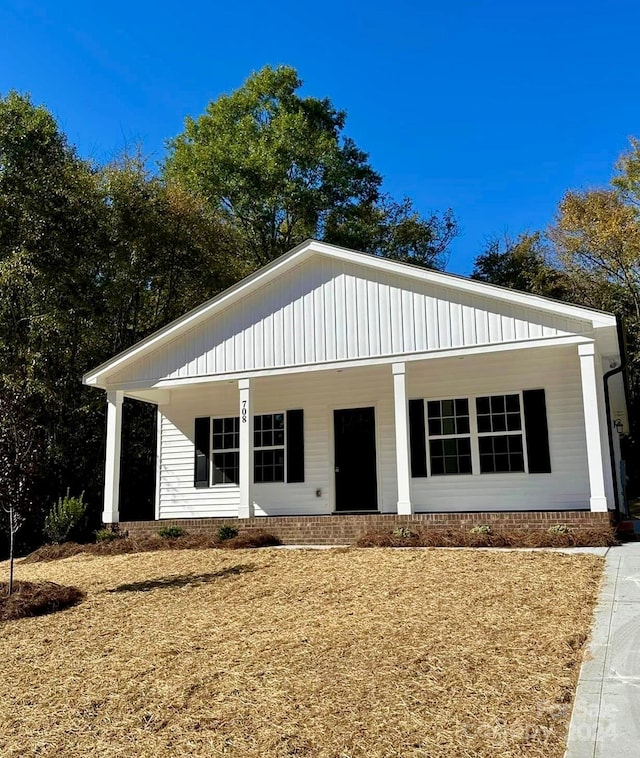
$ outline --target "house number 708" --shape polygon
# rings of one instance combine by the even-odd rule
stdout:
[[[246,423],[247,421],[247,401],[243,399],[242,404],[241,411],[241,415],[242,423]]]

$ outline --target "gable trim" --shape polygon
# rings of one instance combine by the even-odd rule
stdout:
[[[141,355],[156,349],[221,310],[272,280],[278,275],[295,266],[314,255],[320,255],[381,271],[455,290],[590,322],[594,327],[615,326],[615,317],[607,313],[561,302],[473,280],[456,275],[425,269],[420,267],[338,247],[314,240],[307,240],[223,292],[105,362],[83,376],[83,383],[90,385],[103,385],[100,379],[103,375],[122,368]]]

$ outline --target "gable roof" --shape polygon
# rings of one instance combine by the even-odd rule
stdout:
[[[185,314],[82,376],[85,384],[98,384],[101,376],[122,368],[165,344],[286,272],[312,256],[319,255],[424,282],[461,292],[470,293],[505,303],[533,308],[543,312],[589,322],[593,328],[615,326],[616,322],[613,315],[600,311],[469,279],[458,275],[436,271],[343,248],[314,240],[307,240],[226,290]]]

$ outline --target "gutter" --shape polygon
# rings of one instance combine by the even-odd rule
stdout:
[[[616,315],[616,323],[621,362],[619,366],[605,373],[603,377],[606,415],[608,435],[609,449],[613,481],[614,497],[616,521],[620,521],[621,514],[620,507],[620,499],[618,483],[619,477],[619,472],[616,464],[611,412],[609,385],[608,380],[613,376],[623,372],[625,399],[628,408],[628,381],[626,372],[627,366],[627,357],[626,344],[624,336],[624,326],[621,318]]]

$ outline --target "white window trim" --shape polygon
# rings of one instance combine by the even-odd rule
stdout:
[[[505,475],[511,477],[523,477],[529,474],[528,454],[523,399],[523,390],[506,390],[471,394],[461,394],[454,396],[423,397],[426,444],[427,470],[428,477],[441,478],[476,476],[480,477]],[[479,437],[507,436],[521,433],[523,444],[524,471],[510,472],[481,472],[480,468]],[[478,432],[476,400],[481,397],[507,396],[505,395],[518,395],[520,406],[521,429],[502,432]],[[452,439],[466,437],[471,439],[472,474],[431,474],[431,439]],[[470,434],[442,435],[430,435],[428,424],[428,402],[432,401],[455,400],[458,399],[467,399],[469,403]]]
[[[277,485],[286,484],[288,476],[287,457],[287,416],[286,411],[275,410],[277,411],[269,411],[258,413],[254,413],[254,436],[255,434],[255,418],[258,417],[281,415],[283,416],[283,425],[284,441],[282,445],[262,446],[257,446],[253,445],[252,449],[253,455],[252,467],[253,471],[253,483],[259,486],[266,485]],[[257,482],[255,479],[255,452],[260,451],[267,451],[269,450],[283,450],[284,456],[283,480],[268,482]]]
[[[239,433],[239,416],[227,416],[214,416],[210,417],[210,443],[209,447],[210,453],[210,487],[220,488],[235,489],[239,489],[239,484],[235,483],[218,483],[214,482],[214,453],[237,452],[240,456],[240,447],[234,448],[214,449],[213,445],[214,427],[214,420],[224,420],[233,418],[238,419],[238,435]]]
[[[476,439],[483,437],[512,436],[521,435],[522,439],[523,461],[524,467],[524,471],[506,472],[484,472],[485,475],[493,475],[504,474],[508,475],[517,474],[529,474],[528,453],[526,442],[526,435],[523,400],[523,390],[519,391],[510,391],[491,394],[487,393],[483,393],[474,397],[474,414],[476,425]],[[519,430],[507,430],[502,432],[494,431],[481,433],[477,429],[477,414],[476,399],[482,397],[505,397],[508,395],[517,395],[519,398],[519,410],[521,426]],[[484,474],[480,471],[479,448],[479,442],[477,446],[478,452],[478,472],[480,476]]]
[[[424,398],[424,409],[425,421],[427,460],[427,473],[428,477],[462,477],[474,475],[474,460],[473,451],[475,447],[473,437],[473,427],[471,417],[475,415],[471,409],[471,398],[467,397],[445,397],[441,398]],[[460,399],[466,399],[469,405],[469,419],[470,429],[469,433],[462,434],[440,435],[430,435],[429,428],[428,402],[441,402],[447,400],[458,400]],[[451,473],[433,474],[431,466],[431,440],[446,439],[458,439],[461,438],[466,438],[470,439],[472,471],[469,473]]]

